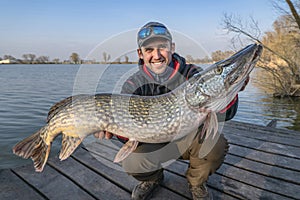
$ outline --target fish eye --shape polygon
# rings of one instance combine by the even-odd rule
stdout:
[[[219,66],[215,69],[215,73],[218,75],[220,75],[223,71],[223,67]]]

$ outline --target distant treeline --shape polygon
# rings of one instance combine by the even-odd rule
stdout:
[[[27,54],[23,54],[21,59],[16,58],[13,56],[9,55],[5,55],[1,58],[0,56],[0,64],[137,64],[137,61],[130,61],[128,56],[126,54],[123,58],[118,58],[113,61],[110,60],[111,57],[109,53],[103,52],[101,61],[91,60],[85,60],[81,59],[78,53],[72,53],[69,58],[70,59],[65,60],[61,60],[57,58],[51,60],[48,56],[38,56],[34,54],[31,53]],[[231,51],[225,51],[217,50],[211,54],[211,58],[207,56],[203,58],[194,58],[190,55],[186,55],[185,57],[187,62],[190,63],[210,63],[224,59],[230,56],[235,52]]]
[[[31,54],[23,54],[21,59],[10,55],[5,55],[1,58],[0,56],[0,63],[3,64],[129,64],[138,63],[136,62],[132,62],[128,60],[122,61],[120,59],[115,61],[109,61],[109,59],[106,59],[102,61],[80,59],[80,55],[76,53],[72,53],[69,59],[64,60],[60,60],[59,58],[52,59],[52,60],[47,56],[37,56],[34,54],[29,53]]]

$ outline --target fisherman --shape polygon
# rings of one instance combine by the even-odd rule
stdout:
[[[133,153],[123,160],[122,165],[126,172],[141,182],[132,190],[132,199],[149,199],[152,195],[154,191],[163,181],[164,177],[162,164],[173,159],[180,159],[189,160],[189,166],[186,172],[186,177],[194,200],[199,199],[210,199],[211,196],[206,185],[209,175],[215,173],[222,163],[228,150],[228,143],[223,134],[218,135],[214,142],[206,142],[205,135],[200,138],[202,127],[201,125],[198,130],[193,134],[189,134],[184,138],[174,142],[166,143],[140,143]],[[175,53],[175,43],[172,42],[172,35],[164,24],[157,22],[149,22],[138,31],[137,38],[138,47],[137,51],[139,58],[139,70],[126,80],[122,88],[122,93],[149,96],[159,95],[167,93],[174,89],[203,69],[193,64],[187,64],[184,58]],[[237,95],[232,102],[223,110],[217,114],[219,121],[229,120],[233,118],[237,110],[238,104]],[[93,135],[96,137],[110,139],[114,134],[102,131]],[[125,142],[129,139],[117,136],[121,141]],[[204,145],[209,146],[208,151],[207,148],[201,149]]]

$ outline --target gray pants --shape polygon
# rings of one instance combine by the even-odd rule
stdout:
[[[189,167],[186,173],[187,179],[192,186],[196,186],[203,183],[208,179],[209,175],[213,174],[221,165],[228,150],[228,143],[223,134],[216,136],[213,140],[211,136],[203,141],[199,141],[199,133],[196,131],[177,141],[166,143],[159,143],[155,144],[145,143],[140,144],[133,153],[128,156],[122,163],[124,170],[135,178],[140,181],[147,181],[156,180],[163,172],[163,166],[173,160],[180,159],[189,160]]]

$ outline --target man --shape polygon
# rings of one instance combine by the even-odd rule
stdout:
[[[123,167],[127,173],[131,175],[141,182],[132,190],[132,199],[148,199],[164,178],[162,164],[173,159],[182,159],[189,160],[189,167],[186,174],[190,190],[194,199],[209,199],[210,197],[206,184],[208,177],[218,169],[221,165],[228,149],[228,145],[227,141],[222,134],[212,143],[207,142],[204,138],[199,136],[202,126],[195,132],[187,135],[187,136],[174,142],[154,144],[140,143],[133,153],[128,156],[122,163]],[[149,96],[159,95],[167,93],[174,89],[187,80],[202,69],[194,65],[186,63],[184,58],[175,53],[175,45],[172,41],[172,37],[166,26],[157,22],[149,22],[140,29],[137,36],[139,63],[139,71],[127,79],[122,88],[122,93]],[[218,113],[219,120],[230,120],[235,114],[237,109],[238,101],[237,96],[227,107],[222,113]],[[110,139],[113,134],[106,132],[96,133],[94,137]],[[128,139],[117,136],[121,141],[125,142]],[[202,147],[204,146],[210,146],[208,150]],[[202,150],[202,156],[199,155]]]

